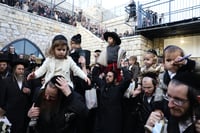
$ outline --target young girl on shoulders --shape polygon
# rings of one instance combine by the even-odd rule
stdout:
[[[28,80],[41,77],[41,76],[45,74],[45,81],[44,86],[53,76],[58,75],[62,75],[67,81],[69,85],[69,86],[73,88],[73,84],[70,77],[70,71],[71,71],[78,76],[83,79],[89,84],[90,84],[90,80],[87,76],[76,64],[70,56],[68,56],[68,49],[69,51],[68,43],[67,39],[62,35],[56,35],[53,40],[49,51],[49,55],[44,62],[41,67],[40,67],[34,72],[30,73],[27,77]]]

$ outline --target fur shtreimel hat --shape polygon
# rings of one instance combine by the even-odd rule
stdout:
[[[105,32],[104,35],[103,35],[105,40],[108,41],[108,37],[111,37],[115,40],[116,44],[116,45],[120,45],[121,44],[121,40],[117,33],[113,32]]]
[[[61,35],[56,35],[52,41],[52,45],[55,41],[59,40],[63,40],[67,42],[68,42],[67,38],[65,36]]]
[[[188,86],[190,86],[198,90],[200,90],[200,74],[199,74],[192,72],[181,72],[177,74],[172,78]]]
[[[71,41],[73,41],[77,44],[81,44],[81,35],[79,34],[75,35],[71,38]]]

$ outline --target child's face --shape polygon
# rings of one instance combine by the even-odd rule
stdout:
[[[80,45],[75,43],[74,41],[71,41],[71,49],[76,49],[80,48]]]
[[[54,54],[55,52],[55,58],[60,59],[64,59],[66,55],[67,51],[67,46],[65,45],[63,46],[59,46],[55,47]]]
[[[165,69],[170,71],[173,72],[177,72],[177,70],[178,70],[180,66],[175,64],[174,65],[175,59],[178,57],[176,56],[181,56],[181,55],[180,51],[176,51],[176,52],[171,53],[173,52],[165,52],[164,55],[165,53],[164,61],[164,65]]]
[[[108,40],[107,41],[109,45],[114,45],[114,39],[112,37],[108,37]]]
[[[143,61],[144,61],[144,65],[147,67],[151,67],[154,63],[154,55],[152,54],[146,53],[148,54],[145,54]]]
[[[131,59],[129,59],[129,64],[131,65],[135,64],[135,60]]]

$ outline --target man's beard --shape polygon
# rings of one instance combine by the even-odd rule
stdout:
[[[24,79],[24,75],[22,74],[18,75],[15,75],[17,81],[23,81]]]
[[[46,121],[50,121],[53,115],[57,111],[59,106],[58,107],[59,103],[58,100],[52,101],[44,100],[41,105],[40,108],[41,108],[41,112],[40,116]]]
[[[178,117],[174,116],[179,122],[187,120],[192,117],[192,111],[190,109],[186,111],[183,115]]]

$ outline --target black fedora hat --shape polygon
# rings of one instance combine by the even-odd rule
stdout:
[[[11,64],[12,67],[16,67],[15,66],[20,64],[24,66],[25,68],[28,67],[29,63],[28,64],[28,60],[21,59],[18,59],[14,60]]]
[[[116,45],[120,45],[121,44],[121,40],[117,33],[113,32],[105,32],[104,35],[103,35],[105,40],[108,41],[108,37],[111,37],[115,40],[116,44]]]
[[[7,55],[3,54],[0,54],[0,62],[8,62],[6,63],[10,62],[10,61]]]
[[[173,78],[173,79],[177,80],[182,83],[186,85],[190,86],[198,90],[200,90],[200,75],[199,73],[191,72],[180,72],[176,74]]]

